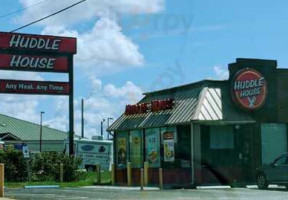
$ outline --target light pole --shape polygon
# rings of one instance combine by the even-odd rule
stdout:
[[[40,143],[39,141],[40,146],[39,147],[41,153],[42,151],[42,118],[44,117],[42,117],[45,112],[41,111],[40,114]]]
[[[111,120],[113,120],[113,118],[109,117],[107,119],[107,129],[108,129],[110,125],[109,122]],[[107,130],[107,138],[109,141],[109,132]]]
[[[101,124],[101,134],[103,140],[103,124],[105,121],[105,119],[102,119]]]

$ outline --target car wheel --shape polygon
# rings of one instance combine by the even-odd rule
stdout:
[[[256,179],[257,185],[259,189],[267,189],[268,188],[268,184],[266,178],[264,174],[258,174]]]

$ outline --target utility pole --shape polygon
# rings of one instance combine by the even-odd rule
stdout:
[[[39,145],[39,151],[42,152],[42,117],[43,119],[42,115],[46,112],[41,111],[40,114],[40,139],[39,143],[40,147]]]
[[[107,129],[108,129],[110,125],[109,122],[111,120],[113,120],[113,118],[109,117],[107,119]],[[107,132],[107,138],[109,141],[109,132]]]
[[[81,137],[84,138],[84,99],[82,99],[81,104]]]
[[[101,124],[101,133],[102,139],[104,139],[103,136],[103,124],[105,121],[105,119],[102,119]]]

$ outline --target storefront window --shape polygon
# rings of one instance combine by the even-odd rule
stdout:
[[[165,127],[161,128],[161,134],[163,146],[164,156],[164,162],[174,162],[175,160],[175,144],[177,140],[177,136],[176,127]]]
[[[143,131],[141,130],[132,130],[134,131],[130,131],[130,158],[131,164],[133,168],[141,168],[143,160],[142,145],[142,135]]]
[[[287,133],[286,124],[278,124],[266,123],[262,123],[261,126],[261,134],[262,154],[262,164],[268,164],[270,163],[283,153],[288,151],[287,150]]]
[[[128,154],[127,149],[128,142],[127,141],[128,132],[124,131],[122,132],[120,132],[116,133],[116,155],[117,167],[120,168],[125,168],[127,163],[127,158]]]
[[[146,139],[145,137],[146,143],[146,162],[147,160],[150,168],[155,168],[160,167],[160,129],[158,128],[154,128],[156,129],[146,129],[145,131]]]
[[[180,163],[177,165],[180,166],[182,168],[190,168],[191,166],[191,125],[179,125],[177,128],[177,134],[178,138],[177,147],[177,153],[176,160],[180,159],[179,160]]]
[[[233,126],[211,126],[210,131],[210,148],[213,149],[234,149],[234,133]]]

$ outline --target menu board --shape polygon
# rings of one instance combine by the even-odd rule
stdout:
[[[122,167],[126,166],[127,160],[127,135],[125,134],[117,134],[117,140],[116,138],[117,144],[116,143],[117,153],[117,165],[118,167]]]
[[[153,168],[160,167],[160,133],[159,129],[146,129],[146,133],[145,131],[146,137],[146,160],[148,161],[149,167]]]
[[[177,139],[177,130],[175,126],[169,126],[165,127],[161,127],[161,144],[164,144],[164,133],[169,132],[173,132],[174,136],[173,139],[174,137],[174,143],[176,144],[178,142]]]
[[[140,168],[142,165],[142,130],[135,130],[130,132],[130,159],[132,167],[136,168]]]
[[[174,162],[175,158],[175,154],[174,141],[174,132],[170,131],[168,131],[163,133],[164,145],[164,162]]]

